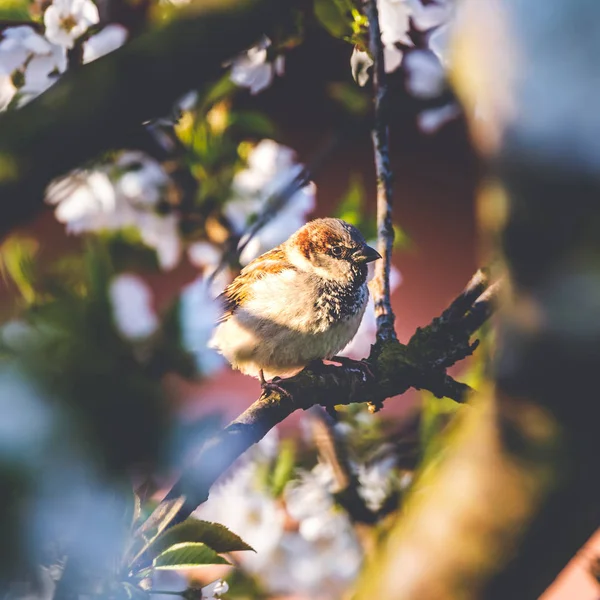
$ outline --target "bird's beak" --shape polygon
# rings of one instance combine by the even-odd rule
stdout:
[[[383,257],[374,249],[368,245],[364,245],[361,249],[354,253],[354,257],[355,261],[363,263],[367,263],[372,262]]]

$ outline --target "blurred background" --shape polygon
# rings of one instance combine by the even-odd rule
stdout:
[[[114,148],[46,187],[44,208],[12,230],[3,245],[2,303],[5,399],[1,474],[9,492],[2,506],[8,547],[19,547],[27,565],[41,563],[55,583],[52,567],[64,568],[64,554],[81,550],[82,540],[72,532],[92,510],[98,523],[86,537],[114,529],[128,482],[134,483],[143,516],[149,514],[188,456],[217,428],[240,414],[261,395],[259,382],[232,370],[206,347],[215,313],[212,300],[245,261],[229,254],[271,196],[286,184],[285,172],[310,164],[312,185],[291,195],[274,228],[257,235],[256,255],[279,243],[308,218],[335,215],[351,220],[373,239],[376,183],[369,120],[372,88],[355,83],[350,65],[357,52],[365,53],[363,20],[349,39],[331,34],[328,20],[308,2],[297,10],[303,19],[235,60],[230,70],[176,103],[173,113],[145,123],[129,148]],[[225,598],[346,598],[375,537],[336,504],[335,483],[322,451],[322,436],[345,439],[364,502],[378,510],[391,497],[402,498],[428,449],[422,439],[438,438],[456,407],[411,389],[373,416],[358,407],[348,407],[335,427],[319,414],[293,414],[223,477],[195,517],[227,526],[258,551],[255,555],[232,547],[234,567],[200,567],[200,585],[226,579]],[[436,32],[450,21],[450,2],[415,2],[402,9],[412,16],[392,45],[405,62],[390,71],[389,117],[397,242],[394,253],[393,300],[398,338],[404,343],[448,306],[478,268],[492,258],[476,234],[482,212],[476,199],[483,173],[460,110],[446,80]],[[97,14],[84,2],[15,2],[4,11],[0,44],[0,75],[5,78],[6,112],[45,109],[33,98],[79,60],[86,64],[124,44],[124,50],[153,19],[151,2],[97,1]],[[600,541],[585,547],[547,593],[543,600],[593,600],[599,596],[593,570]],[[167,569],[154,574],[153,590],[185,590],[189,579]],[[452,375],[475,384],[481,380],[486,354],[453,368]],[[108,563],[120,552],[121,532],[81,559]],[[356,358],[367,357],[375,332],[371,316],[350,354]],[[47,82],[35,85],[31,64],[53,56],[52,68],[43,67]],[[39,581],[32,587],[6,587],[14,597],[34,593],[48,597]],[[404,456],[403,441],[420,435],[419,458]],[[8,557],[2,575],[7,579],[28,570]],[[162,3],[168,16],[186,2]],[[66,442],[59,452],[46,454],[59,438]],[[488,353],[491,334],[485,330],[482,346]],[[138,210],[152,213],[154,221],[136,215]],[[216,265],[226,267],[207,284]],[[203,586],[202,597],[220,594]],[[384,19],[395,15],[379,7]]]

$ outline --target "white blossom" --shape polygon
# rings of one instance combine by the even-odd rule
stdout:
[[[116,185],[118,192],[133,205],[151,207],[156,206],[160,199],[163,191],[168,183],[168,177],[159,163],[138,151],[127,151],[120,155],[115,164],[116,168],[125,172],[117,179]]]
[[[169,570],[155,569],[152,574],[152,592],[150,596],[152,600],[176,600],[174,594],[181,593],[182,598],[184,593],[188,588],[188,579],[182,572],[174,570]],[[160,593],[161,591],[166,593]]]
[[[285,513],[280,505],[265,491],[258,488],[256,484],[259,462],[255,460],[249,460],[236,469],[230,477],[210,490],[209,499],[193,514],[198,518],[221,523],[238,535],[255,549],[256,553],[247,552],[240,555],[239,559],[244,568],[253,573],[259,573],[268,566],[273,554],[277,549],[284,534]]]
[[[116,276],[111,282],[109,288],[109,296],[113,312],[113,318],[118,331],[125,339],[134,340],[146,338],[157,331],[159,324],[157,316],[152,306],[152,293],[148,285],[138,276],[126,273]]]
[[[284,491],[284,498],[288,512],[299,524],[297,533],[284,540],[283,549],[288,549],[287,557],[280,556],[281,565],[274,563],[271,569],[272,584],[277,583],[280,592],[290,592],[300,589],[304,594],[312,596],[317,595],[329,598],[340,597],[345,589],[356,577],[362,562],[362,552],[347,514],[336,507],[332,495],[335,485],[333,471],[328,465],[318,464],[310,471],[302,472],[299,478],[288,483]],[[277,573],[276,569],[290,575],[287,582]]]
[[[309,541],[315,541],[324,536],[334,535],[341,525],[335,517],[342,516],[340,512],[334,516],[330,514],[334,507],[332,493],[334,486],[333,472],[329,467],[323,464],[319,464],[310,471],[301,473],[300,478],[290,482],[286,487],[284,496],[287,510],[292,517],[299,522],[299,533]]]
[[[396,47],[396,44],[402,44],[412,46],[412,42],[408,34],[409,30],[409,20],[411,13],[411,9],[408,3],[404,0],[377,0],[377,6],[379,14],[379,20],[384,53],[384,63],[386,72],[390,73],[397,69],[400,65],[402,60],[402,51]]]
[[[12,100],[17,90],[12,81],[12,77],[10,75],[0,74],[0,111],[4,111],[8,106]]]
[[[392,455],[368,464],[359,465],[357,474],[359,483],[358,491],[360,495],[365,501],[368,508],[373,511],[378,510],[389,495],[391,493],[394,469],[396,465],[396,458]]]
[[[85,232],[114,231],[130,227],[136,228],[144,244],[155,250],[161,268],[168,270],[174,268],[179,262],[182,250],[177,216],[171,213],[161,214],[156,210],[169,179],[157,162],[139,152],[124,152],[114,164],[105,164],[91,170],[74,172],[51,183],[46,192],[46,202],[56,205],[55,216],[60,222],[65,223],[68,232],[78,234]]]
[[[233,180],[230,199],[225,206],[224,212],[237,232],[242,235],[252,218],[262,210],[270,196],[285,188],[301,171],[303,166],[295,162],[295,151],[269,139],[264,139],[253,149],[248,158],[248,167],[236,174]],[[240,257],[242,264],[246,264],[257,256],[281,243],[306,222],[306,217],[315,207],[316,186],[311,182],[291,196],[284,207],[254,236],[246,246]]]
[[[164,270],[171,270],[176,267],[180,260],[182,252],[182,244],[179,232],[179,221],[177,216],[173,214],[162,215],[150,210],[138,210],[135,214],[134,226],[138,228],[143,243],[156,251],[159,266]]]
[[[461,112],[460,107],[455,103],[449,103],[440,107],[423,110],[417,117],[417,123],[420,129],[425,133],[434,133],[450,121],[455,119],[460,116]]]
[[[220,579],[219,579],[206,586],[202,587],[201,594],[202,600],[214,600],[222,595],[227,593],[229,589],[228,583]]]
[[[182,337],[182,343],[185,349],[194,355],[198,370],[204,374],[209,374],[221,368],[224,364],[223,357],[214,350],[208,347],[208,343],[218,319],[222,311],[219,302],[212,296],[206,278],[200,277],[184,288],[180,297],[180,318]]]
[[[58,75],[66,69],[66,57],[63,49],[51,43],[48,54],[37,54],[32,56],[27,64],[24,74],[24,84],[19,91],[23,94],[23,98],[20,103],[22,105],[45,91],[57,81]]]
[[[220,262],[222,257],[222,251],[210,242],[201,241],[190,244],[187,251],[190,262],[195,266],[201,269],[205,274],[210,273],[214,270]]]
[[[45,35],[51,42],[68,49],[73,48],[76,40],[87,31],[89,27],[99,22],[99,14],[96,5],[90,0],[53,0],[52,4],[47,8],[44,14]]]
[[[121,225],[118,221],[117,200],[116,191],[108,174],[100,170],[91,170],[72,174],[51,183],[47,190],[46,198],[49,203],[57,205],[55,215],[58,221],[65,224],[68,232],[78,234],[82,232],[116,228]]]
[[[352,54],[350,62],[352,75],[356,82],[362,87],[368,82],[369,78],[368,69],[374,64],[372,59],[368,52],[360,50],[358,47],[355,47]]]
[[[283,505],[257,486],[262,461],[273,461],[273,438],[267,448],[259,448],[224,482],[212,490],[208,501],[195,512],[197,517],[223,523],[255,548],[257,553],[241,553],[237,558],[242,568],[258,577],[263,585],[273,594],[291,594],[317,598],[339,598],[356,576],[362,563],[362,553],[352,527],[345,513],[335,508],[331,492],[333,481],[331,470],[323,465],[318,465],[311,471],[302,472],[299,478],[286,485]],[[297,520],[298,528],[292,526],[284,527],[287,512],[288,517]]]
[[[453,4],[452,0],[437,0],[433,3],[422,4],[422,0],[407,0],[411,10],[411,16],[413,24],[418,31],[427,31],[441,26],[449,21],[452,15]]]
[[[434,52],[442,64],[446,67],[448,66],[448,53],[450,34],[450,25],[446,24],[439,27],[430,34],[428,40],[428,45],[432,52]]]
[[[424,99],[438,97],[444,89],[445,85],[445,71],[438,58],[431,52],[427,50],[413,50],[406,55],[404,59],[404,67],[407,75],[406,84],[408,91],[415,97]]]
[[[268,59],[268,48],[271,44],[270,39],[263,35],[262,40],[255,46],[240,55],[233,60],[230,76],[231,80],[238,86],[248,88],[252,94],[256,94],[266,88],[271,84],[275,74],[281,76],[284,74],[284,59],[283,55],[278,55],[273,62]]]
[[[11,74],[15,71],[23,67],[25,62],[33,55],[39,54],[42,55],[47,54],[50,50],[50,44],[45,38],[34,31],[32,27],[24,25],[5,29],[2,33],[2,38],[0,41],[0,72],[7,74]]]
[[[109,24],[98,33],[92,36],[83,43],[83,63],[89,63],[117,49],[123,45],[127,39],[128,35],[127,29],[121,25],[117,24]]]
[[[67,66],[67,61],[65,49],[50,42],[45,38],[37,33],[29,26],[19,26],[6,29],[3,33],[0,43],[0,76],[6,76],[10,77],[17,71],[23,71],[24,85],[18,91],[23,95],[19,103],[21,105],[43,92],[54,83]],[[4,83],[4,98],[16,92],[11,80],[10,84]]]

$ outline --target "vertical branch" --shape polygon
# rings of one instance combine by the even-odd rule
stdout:
[[[314,406],[309,411],[311,428],[314,441],[321,461],[326,464],[332,469],[335,485],[334,497],[339,505],[343,507],[350,518],[354,523],[363,523],[372,524],[376,522],[378,515],[369,509],[358,491],[359,487],[358,477],[353,473],[347,449],[343,440],[335,430],[331,417],[320,407]]]
[[[392,221],[392,174],[389,155],[389,133],[385,116],[387,96],[387,86],[380,26],[376,0],[366,0],[366,11],[369,23],[369,46],[374,65],[373,79],[375,112],[374,127],[372,132],[377,182],[377,206],[378,250],[382,257],[382,261],[377,261],[372,287],[374,297],[377,328],[377,341],[396,340],[394,326],[395,317],[392,308],[389,276],[394,237]]]

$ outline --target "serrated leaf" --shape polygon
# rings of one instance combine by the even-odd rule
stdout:
[[[154,559],[153,565],[155,569],[177,569],[208,565],[222,564],[227,565],[231,564],[224,558],[220,556],[212,549],[205,544],[197,542],[189,542],[176,544],[167,549]]]
[[[174,526],[166,531],[153,542],[149,550],[150,556],[157,556],[168,548],[180,543],[203,543],[217,553],[221,553],[254,549],[245,542],[237,535],[221,524],[190,518],[183,522]]]

